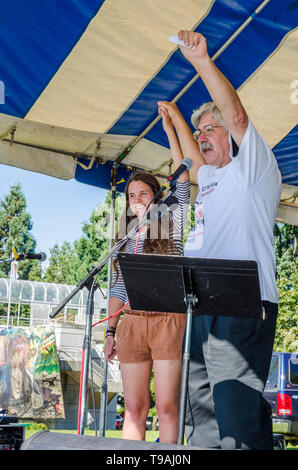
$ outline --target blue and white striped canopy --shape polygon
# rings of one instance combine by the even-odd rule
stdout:
[[[171,170],[171,158],[166,137],[157,113],[157,100],[175,101],[189,123],[192,110],[210,98],[200,78],[175,45],[167,39],[181,29],[199,30],[207,39],[209,54],[238,91],[241,99],[253,123],[272,148],[282,174],[283,188],[278,220],[298,225],[298,28],[298,0],[172,0],[168,2],[161,0],[16,0],[12,2],[2,2],[0,20],[0,163],[6,164],[64,179],[76,178],[80,182],[110,189],[112,167],[117,168],[117,189],[122,191],[132,168],[143,168],[165,178]],[[193,185],[193,195],[198,191]]]

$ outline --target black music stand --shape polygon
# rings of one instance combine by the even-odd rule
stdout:
[[[183,364],[181,384],[178,437],[177,444],[183,444],[184,440],[186,401],[189,370],[192,319],[193,315],[205,315],[261,318],[263,314],[257,263],[249,260],[235,260],[209,259],[163,255],[118,253],[118,258],[121,271],[130,303],[130,307],[135,310],[157,311],[178,313],[186,313],[187,317],[184,340]]]

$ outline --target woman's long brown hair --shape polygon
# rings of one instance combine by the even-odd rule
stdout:
[[[128,227],[133,227],[133,223],[138,224],[138,218],[129,209],[129,186],[132,181],[140,181],[148,185],[152,191],[154,196],[156,196],[153,203],[156,204],[161,200],[162,196],[160,192],[161,187],[156,177],[142,171],[138,171],[132,174],[126,186],[125,192],[126,202],[126,207],[119,220],[119,224],[118,231],[115,237],[115,243],[121,239],[119,234],[127,234]],[[168,234],[163,230],[160,218],[158,221],[152,224],[152,231],[150,224],[147,231],[143,246],[143,253],[167,254],[169,253],[174,254],[178,254],[178,251],[174,244],[171,236],[172,230],[172,220],[170,219],[166,225],[169,229]],[[113,263],[114,268],[117,273],[115,282],[118,280],[118,259],[116,258]],[[120,251],[124,251],[125,244],[121,247]],[[151,232],[158,236],[151,237]],[[153,227],[157,222],[158,226]]]

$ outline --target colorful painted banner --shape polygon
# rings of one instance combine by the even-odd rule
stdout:
[[[30,328],[20,327],[13,327],[0,330],[0,408],[8,410],[8,415],[24,418],[42,419],[61,418],[65,417],[59,366],[55,335],[53,328],[48,326],[39,326]]]

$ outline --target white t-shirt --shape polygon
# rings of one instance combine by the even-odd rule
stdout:
[[[198,178],[200,190],[195,203],[195,224],[186,242],[184,249],[185,256],[192,256],[203,258],[249,260],[255,260],[258,264],[261,295],[262,299],[277,303],[278,296],[275,273],[276,269],[275,262],[273,228],[281,192],[281,176],[274,156],[268,145],[249,120],[248,127],[240,146],[237,156],[232,158],[231,162],[221,169],[211,165],[204,165],[199,169]],[[230,149],[232,147],[230,136]]]

